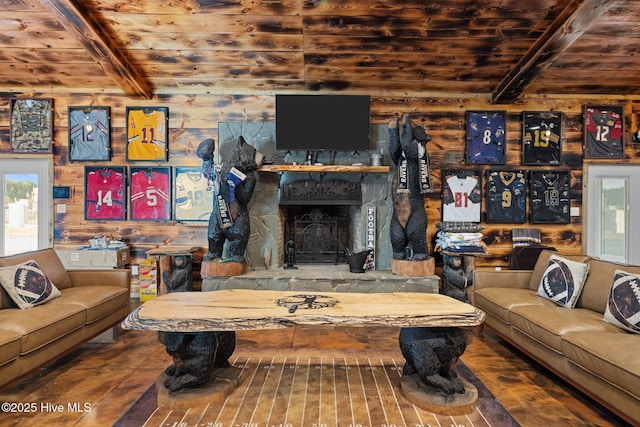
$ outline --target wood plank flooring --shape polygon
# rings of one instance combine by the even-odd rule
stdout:
[[[370,357],[300,357],[259,356],[231,357],[232,364],[239,372],[239,387],[222,403],[205,403],[187,408],[157,408],[147,419],[146,426],[179,425],[183,427],[196,427],[204,425],[223,426],[278,426],[282,427],[313,426],[323,427],[336,426],[422,426],[471,425],[475,427],[500,427],[515,426],[503,412],[496,408],[495,401],[490,397],[479,396],[478,408],[469,414],[449,415],[435,414],[415,406],[402,396],[399,386],[404,358]],[[461,365],[458,373],[471,372]]]
[[[11,387],[0,392],[0,402],[36,403],[38,409],[33,413],[0,413],[0,426],[42,425],[55,426],[109,426],[119,419],[151,385],[171,361],[164,348],[158,341],[156,333],[143,331],[123,331],[116,329],[112,343],[90,343]],[[623,422],[564,383],[497,337],[486,328],[484,334],[473,339],[462,359],[522,426],[625,426]],[[393,327],[359,328],[316,326],[299,327],[269,331],[242,331],[237,334],[236,358],[270,357],[291,358],[365,358],[402,359],[397,342],[398,329]]]

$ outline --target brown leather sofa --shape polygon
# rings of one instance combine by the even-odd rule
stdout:
[[[0,286],[0,388],[5,387],[21,377],[50,362],[117,324],[129,313],[131,274],[129,270],[123,269],[99,270],[66,270],[55,251],[50,248],[0,258],[0,267],[15,265],[31,260],[35,260],[43,272],[60,291],[61,296],[45,303],[28,309],[21,309],[16,306],[4,289]]]
[[[574,308],[566,308],[537,295],[537,289],[553,252],[544,250],[540,255],[533,270],[475,270],[473,281],[473,304],[487,313],[484,325],[494,330],[506,340],[593,399],[635,425],[640,424],[640,335],[629,332],[603,320],[611,289],[615,270],[620,269],[632,274],[640,274],[640,267],[622,265],[578,255],[559,255],[569,259],[589,263],[589,270],[584,287]]]

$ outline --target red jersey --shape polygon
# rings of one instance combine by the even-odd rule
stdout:
[[[170,216],[169,178],[167,174],[155,171],[145,170],[140,170],[132,173],[131,178],[131,220],[168,220]]]
[[[105,168],[104,170],[92,171],[87,174],[86,181],[86,198],[85,215],[87,219],[112,219],[123,220],[125,215],[125,200],[124,177],[119,173]]]

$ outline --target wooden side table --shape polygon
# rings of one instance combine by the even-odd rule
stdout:
[[[176,267],[175,266],[176,257],[187,257],[189,260],[186,267],[188,277],[192,277],[192,261],[193,253],[197,251],[198,248],[194,247],[172,246],[165,246],[148,250],[146,253],[147,257],[151,258],[157,261],[158,269],[158,295],[166,294],[169,293],[169,285],[166,281],[164,272],[172,273]]]

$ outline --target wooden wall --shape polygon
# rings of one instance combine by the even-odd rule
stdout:
[[[112,147],[112,160],[106,164],[123,166],[134,165],[125,160],[125,106],[168,106],[170,115],[169,162],[157,165],[174,166],[201,166],[194,150],[201,140],[212,137],[217,140],[217,124],[224,121],[274,121],[276,98],[272,95],[163,95],[144,102],[117,95],[69,94],[44,93],[33,96],[53,98],[55,114],[54,125],[54,185],[72,187],[71,200],[55,200],[67,204],[65,214],[54,214],[54,246],[86,244],[95,234],[108,234],[125,241],[132,247],[134,260],[144,257],[145,250],[158,245],[185,245],[201,247],[203,254],[206,246],[206,225],[120,221],[105,222],[84,220],[84,166],[104,164],[100,162],[71,162],[68,157],[67,106],[102,105],[111,107]],[[372,95],[371,120],[375,123],[386,123],[396,114],[410,113],[413,120],[422,123],[433,138],[428,147],[436,192],[424,199],[430,225],[428,231],[430,242],[436,231],[434,224],[441,220],[440,179],[442,168],[464,167],[465,110],[507,110],[507,168],[544,169],[549,167],[521,166],[521,112],[527,110],[554,110],[563,112],[563,167],[571,170],[571,206],[580,208],[580,216],[572,217],[569,225],[483,224],[486,242],[493,256],[479,261],[480,265],[506,266],[507,255],[511,248],[511,229],[517,227],[537,227],[541,229],[544,243],[566,252],[578,253],[583,251],[581,235],[582,231],[583,162],[582,157],[582,105],[587,104],[610,104],[623,105],[625,109],[626,163],[640,163],[640,144],[631,143],[630,133],[637,128],[635,117],[640,109],[640,105],[629,100],[610,98],[573,99],[529,98],[512,105],[491,105],[486,97],[434,98],[419,97],[397,98]],[[9,134],[9,98],[0,98],[0,156],[10,157]],[[146,166],[150,162],[137,162]]]

